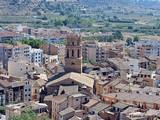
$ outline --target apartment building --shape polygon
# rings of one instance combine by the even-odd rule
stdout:
[[[137,57],[144,57],[148,55],[151,55],[160,56],[160,41],[154,40],[145,40],[143,41],[135,42],[136,56]]]
[[[0,60],[3,64],[3,68],[6,70],[8,70],[8,58],[10,57],[11,51],[11,47],[8,47],[3,44],[4,45],[0,44]]]
[[[84,60],[99,62],[106,62],[106,58],[113,58],[119,56],[119,57],[123,57],[124,43],[120,43],[120,42],[118,43],[114,42],[116,43],[112,42],[114,43],[108,42],[100,42],[96,41],[90,42],[87,41],[86,43],[86,41],[82,43],[82,55]]]
[[[31,46],[25,44],[21,44],[17,43],[19,44],[12,46],[14,45],[4,44],[0,44],[0,55],[1,53],[0,57],[0,61],[4,62],[3,63],[3,68],[7,70],[8,70],[8,62],[9,58],[14,57],[12,58],[19,57],[21,55],[26,56],[24,57],[29,57],[30,55]]]
[[[44,54],[51,55],[58,55],[58,59],[60,62],[61,63],[65,64],[65,59],[64,61],[65,57],[65,52],[66,48],[65,45],[57,44],[42,44],[41,46],[40,44],[40,49],[42,49]]]
[[[43,50],[39,49],[31,49],[30,52],[30,62],[32,62],[40,64],[40,65],[43,64]]]
[[[27,101],[31,101],[32,100],[31,85],[28,81],[15,81],[9,82],[6,80],[0,80],[0,90],[1,102],[0,104],[3,105],[9,104],[11,103],[15,103]]]
[[[50,114],[52,119],[57,120],[67,120],[72,117],[75,115],[73,114],[67,118],[65,117],[68,117],[64,115],[68,113],[66,111],[63,115],[64,111],[71,110],[73,113],[77,108],[77,110],[80,109],[82,104],[86,104],[88,102],[91,97],[89,95],[78,92],[75,93],[65,94],[63,94],[56,96],[51,95],[47,96],[46,96],[44,100],[47,105],[50,106],[50,105],[53,106],[49,109],[51,109],[51,113]]]
[[[4,88],[0,86],[0,106],[4,106],[5,104],[5,100],[6,98],[5,97]]]
[[[6,31],[7,30],[0,29],[0,42],[2,42],[2,43],[8,40],[19,40],[23,38],[23,35],[18,33]]]

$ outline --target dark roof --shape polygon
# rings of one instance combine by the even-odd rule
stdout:
[[[75,111],[73,108],[69,107],[67,107],[67,108],[59,112],[59,113],[61,116],[71,113]]]
[[[130,106],[124,103],[118,102],[114,104],[113,107],[121,109],[124,109]]]
[[[105,109],[111,105],[104,103],[101,102],[97,104],[91,108],[92,111],[96,111],[99,112]]]

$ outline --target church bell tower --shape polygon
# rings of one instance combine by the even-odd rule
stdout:
[[[65,71],[68,72],[73,72],[82,73],[82,50],[81,39],[79,35],[75,35],[71,34],[73,35],[69,35],[67,41],[66,50],[65,65]]]

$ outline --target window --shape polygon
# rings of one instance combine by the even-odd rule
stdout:
[[[79,58],[80,56],[80,50],[78,49],[77,57]]]
[[[37,93],[37,89],[35,89],[35,93]]]
[[[74,57],[74,50],[72,50],[72,57]]]
[[[75,65],[75,62],[72,62],[71,65]]]
[[[67,58],[69,58],[69,49],[67,49]]]
[[[72,84],[74,84],[74,81],[72,81]]]

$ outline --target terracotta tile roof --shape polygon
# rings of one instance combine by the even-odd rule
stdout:
[[[24,86],[25,82],[21,81],[15,81],[17,82],[13,82],[9,83],[13,86],[11,87],[15,87]]]
[[[67,107],[67,108],[59,112],[59,113],[61,116],[71,113],[75,111],[73,108],[69,107]]]
[[[0,85],[5,88],[10,87],[11,87],[11,84],[6,80],[0,80]]]
[[[74,85],[72,86],[60,86],[59,88],[58,95],[60,95],[64,90],[65,94],[75,93],[78,92],[78,85]]]
[[[1,30],[0,34],[0,38],[1,37],[14,36],[22,36],[22,34],[15,33],[13,32],[4,31],[2,32]]]
[[[129,107],[129,105],[124,103],[118,102],[113,105],[116,109],[117,108],[124,109],[128,107]]]
[[[160,96],[153,95],[143,94],[133,93],[121,92],[119,93],[112,93],[101,95],[105,97],[105,96],[109,98],[114,98],[120,100],[126,100],[131,101],[144,102],[154,104],[152,103],[159,104],[160,104],[160,100],[159,102]]]
[[[93,88],[94,83],[94,79],[90,76],[86,74],[82,73],[82,74],[72,72],[70,73],[69,73],[55,80],[48,83],[47,86],[52,86],[54,84],[61,82],[65,81],[63,80],[71,79],[79,83],[86,85],[88,87]]]
[[[92,111],[96,111],[99,112],[110,106],[109,104],[103,103],[101,102],[97,104],[91,108]]]
[[[88,107],[89,108],[94,106],[99,103],[99,100],[94,99],[90,99],[89,102],[83,105],[84,107]]]
[[[37,86],[35,87],[40,87],[45,86],[45,85],[47,81],[46,81],[42,79],[39,79],[35,81],[33,85],[34,87]]]
[[[52,101],[56,102],[57,104],[61,104],[62,103],[68,99],[68,95],[64,94],[62,95],[60,95],[53,97]]]

